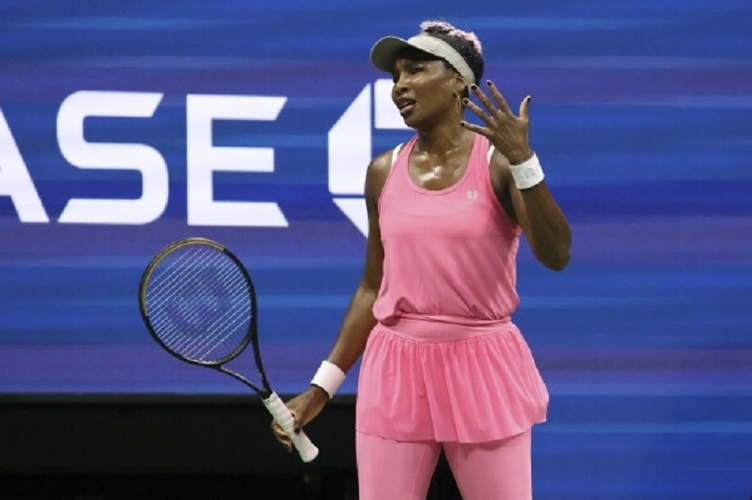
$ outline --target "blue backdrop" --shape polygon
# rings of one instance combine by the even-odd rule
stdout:
[[[283,394],[301,390],[331,345],[362,268],[362,174],[369,157],[409,137],[388,103],[389,82],[367,62],[371,43],[384,34],[410,36],[425,18],[442,18],[478,33],[484,45],[487,73],[514,105],[531,93],[532,143],[542,160],[550,186],[570,219],[574,236],[572,264],[561,274],[544,270],[523,244],[519,260],[520,307],[514,318],[525,334],[552,395],[548,423],[536,429],[534,458],[536,498],[748,498],[752,491],[752,240],[752,5],[742,0],[526,2],[357,2],[337,0],[271,2],[74,2],[5,0],[0,6],[0,380],[1,393],[244,393],[246,388],[229,378],[179,363],[154,345],[141,322],[135,298],[141,271],[158,248],[179,237],[198,235],[220,240],[241,257],[257,283],[263,353],[271,381]],[[356,370],[344,385],[344,393],[355,393]]]

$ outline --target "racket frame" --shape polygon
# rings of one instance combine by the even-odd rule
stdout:
[[[264,399],[269,397],[272,391],[263,367],[257,331],[257,303],[254,284],[247,270],[238,257],[222,245],[210,239],[197,237],[191,237],[173,242],[162,249],[150,262],[143,273],[139,286],[139,307],[148,331],[159,345],[172,355],[185,362],[214,369],[231,376],[250,387]],[[222,253],[231,260],[240,272],[247,287],[250,303],[250,319],[248,329],[243,339],[234,350],[219,360],[211,361],[205,361],[189,358],[181,355],[170,348],[160,337],[156,332],[150,320],[146,297],[147,290],[151,276],[159,264],[169,255],[177,250],[190,245],[204,245]],[[247,348],[251,344],[256,366],[262,385],[258,386],[246,377],[224,365],[236,358]]]
[[[190,237],[173,242],[160,250],[147,266],[143,273],[139,284],[138,299],[140,311],[149,333],[160,346],[169,353],[180,360],[195,365],[210,368],[229,375],[249,387],[261,397],[262,402],[274,419],[288,435],[304,462],[311,462],[318,454],[318,450],[302,430],[296,433],[294,429],[294,419],[278,395],[270,386],[263,366],[258,338],[257,323],[257,304],[254,284],[247,270],[238,257],[222,245],[210,239],[198,237]],[[250,300],[250,320],[248,330],[243,339],[233,351],[216,361],[205,361],[189,358],[172,350],[157,334],[150,320],[146,297],[147,289],[153,272],[166,257],[175,251],[188,245],[206,245],[222,253],[231,259],[241,274],[247,286]],[[224,365],[238,357],[247,347],[251,343],[255,364],[262,384],[260,388],[246,377]]]

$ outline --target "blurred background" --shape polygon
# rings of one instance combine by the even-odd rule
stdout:
[[[518,260],[521,303],[515,315],[552,395],[548,422],[535,428],[533,446],[535,499],[748,499],[752,493],[752,73],[752,4],[742,0],[523,2],[359,2],[336,0],[271,2],[226,1],[34,2],[3,0],[0,4],[0,364],[0,423],[2,446],[0,493],[7,497],[99,498],[270,498],[356,498],[352,422],[358,367],[349,374],[341,393],[309,433],[322,449],[321,458],[306,467],[276,447],[262,409],[243,385],[225,376],[179,363],[153,343],[139,316],[136,295],[142,270],[159,247],[186,235],[214,238],[231,248],[249,268],[259,294],[259,329],[267,372],[278,393],[291,395],[303,389],[331,345],[362,269],[364,252],[362,184],[369,158],[411,137],[389,103],[390,79],[370,66],[367,53],[379,36],[415,34],[422,19],[441,19],[476,33],[483,43],[487,77],[501,89],[513,109],[530,93],[531,141],[546,171],[548,183],[570,221],[574,235],[572,264],[561,274],[544,270],[523,242]],[[451,476],[442,463],[432,485],[431,498],[456,498]]]

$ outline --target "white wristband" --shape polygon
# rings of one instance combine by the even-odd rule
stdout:
[[[511,165],[512,174],[516,185],[518,189],[522,190],[531,188],[544,180],[544,174],[536,154],[534,152],[531,157],[519,164]]]
[[[311,384],[321,388],[328,394],[329,398],[333,397],[344,380],[346,375],[338,366],[328,361],[324,360],[317,371],[312,380]]]

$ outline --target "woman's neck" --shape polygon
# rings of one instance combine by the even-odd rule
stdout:
[[[424,153],[443,155],[450,154],[462,149],[472,143],[474,134],[461,126],[457,123],[445,123],[431,129],[426,129],[418,130],[418,138],[416,146]]]

